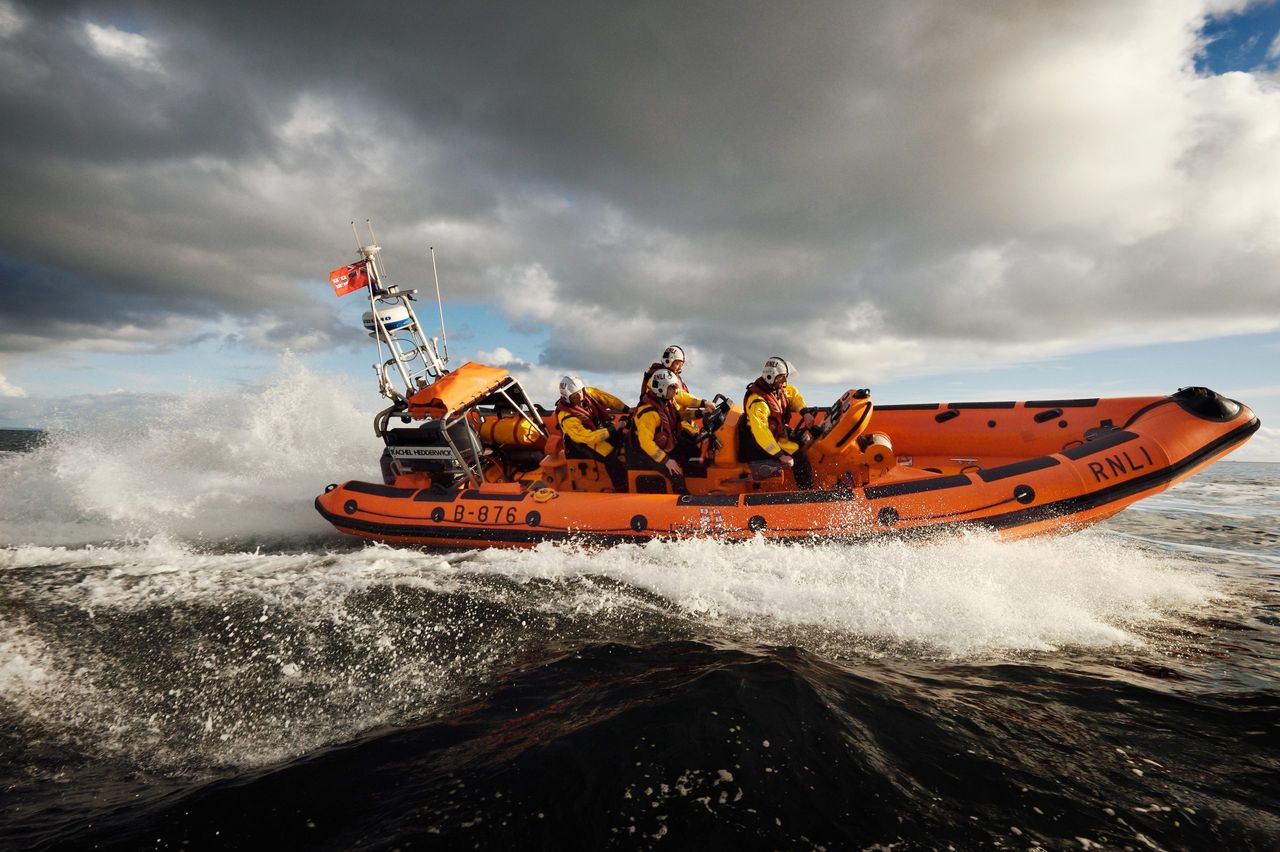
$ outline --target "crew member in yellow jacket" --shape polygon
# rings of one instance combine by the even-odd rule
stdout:
[[[774,356],[765,361],[760,376],[751,384],[747,386],[743,404],[744,414],[739,423],[739,457],[742,461],[775,460],[787,468],[792,468],[797,487],[808,490],[813,487],[812,467],[799,444],[788,435],[788,426],[792,412],[800,412],[805,406],[803,396],[788,382],[791,370],[789,364],[782,357]],[[812,413],[804,413],[802,425],[806,428],[813,426],[814,419]]]
[[[710,414],[714,409],[714,405],[705,399],[694,397],[685,382],[682,373],[685,362],[685,354],[683,348],[677,345],[670,345],[663,351],[660,361],[653,362],[643,375],[641,390],[641,398],[648,392],[651,378],[655,372],[661,369],[668,369],[674,374],[679,387],[673,400],[682,411],[682,416],[687,420],[692,420],[700,409],[702,414]]]
[[[700,454],[697,445],[693,438],[697,430],[683,418],[688,404],[681,401],[679,379],[672,371],[664,368],[655,371],[649,378],[647,390],[632,415],[632,442],[628,450],[628,464],[633,468],[654,470],[664,475],[671,483],[675,493],[687,493],[684,477],[684,463]],[[690,394],[685,393],[684,397],[694,402]]]
[[[622,400],[602,390],[587,386],[579,376],[567,375],[561,379],[559,389],[561,398],[556,404],[556,420],[564,439],[566,458],[589,458],[603,463],[616,493],[627,491],[627,472],[622,460],[618,431],[613,424],[611,413],[626,413],[629,408]]]

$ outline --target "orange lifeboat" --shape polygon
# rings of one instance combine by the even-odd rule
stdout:
[[[688,494],[669,494],[666,479],[643,470],[631,471],[629,493],[613,493],[606,472],[594,461],[566,457],[552,414],[530,402],[516,381],[503,370],[469,362],[380,415],[375,427],[386,442],[382,481],[332,484],[314,502],[321,515],[343,533],[387,542],[451,547],[520,546],[574,539],[610,544],[666,537],[712,536],[733,540],[759,536],[785,540],[846,539],[977,528],[1011,538],[1068,531],[1099,522],[1195,473],[1243,444],[1261,425],[1249,407],[1204,388],[1185,388],[1169,396],[920,404],[875,406],[867,392],[851,390],[830,407],[814,410],[817,425],[802,437],[816,477],[814,490],[798,490],[789,472],[769,463],[746,463],[736,457],[738,408],[725,401],[703,423],[702,455],[684,466]],[[390,427],[391,419],[425,421],[417,426]]]

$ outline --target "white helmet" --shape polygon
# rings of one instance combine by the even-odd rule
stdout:
[[[657,369],[650,378],[648,385],[650,390],[660,399],[671,399],[680,386],[679,381],[675,374],[670,369]]]
[[[667,368],[671,368],[673,364],[678,361],[682,362],[686,360],[684,351],[679,345],[671,345],[664,350],[661,357],[662,364]]]
[[[764,362],[761,373],[761,377],[769,384],[773,384],[778,376],[789,377],[791,372],[789,364],[784,359],[779,356],[772,356]]]
[[[584,382],[580,377],[573,375],[565,375],[561,380],[559,386],[559,390],[561,398],[567,401],[573,393],[584,390],[586,386]]]

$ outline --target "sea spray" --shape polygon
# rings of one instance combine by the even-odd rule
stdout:
[[[732,544],[708,539],[654,542],[605,549],[547,545],[528,551],[476,551],[446,554],[374,545],[344,551],[224,552],[165,537],[93,547],[26,545],[0,550],[0,572],[10,579],[0,645],[12,653],[2,676],[11,711],[73,753],[124,760],[152,771],[189,775],[224,765],[251,766],[279,761],[384,725],[404,725],[487,690],[510,671],[556,657],[565,647],[697,639],[746,647],[791,646],[833,659],[1018,660],[1064,646],[1141,652],[1144,634],[1196,612],[1218,592],[1214,578],[1100,532],[1007,544],[971,535],[921,546],[900,542],[798,546],[763,541]]]
[[[347,386],[306,370],[294,357],[285,355],[269,384],[248,392],[196,392],[167,399],[127,420],[116,418],[68,424],[34,452],[0,456],[0,475],[8,485],[0,495],[0,543],[69,544],[165,535],[195,542],[251,538],[261,541],[329,533],[328,527],[316,516],[310,501],[328,482],[376,476],[379,447],[368,418]]]
[[[803,644],[806,629],[822,634],[827,654],[839,649],[830,645],[843,637],[850,654],[891,643],[912,643],[949,656],[1011,651],[1045,651],[1064,645],[1099,646],[1140,642],[1130,627],[1162,620],[1164,613],[1202,606],[1219,591],[1215,579],[1193,571],[1186,561],[1162,557],[1127,545],[1104,532],[1088,532],[1065,538],[1004,542],[973,533],[923,544],[888,539],[861,544],[782,545],[758,538],[738,545],[703,539],[617,546],[606,551],[544,545],[530,552],[480,552],[471,564],[517,579],[566,579],[578,574],[600,575],[649,592],[686,615],[761,644]]]

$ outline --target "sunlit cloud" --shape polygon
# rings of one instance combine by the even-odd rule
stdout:
[[[84,26],[84,31],[93,50],[102,57],[119,62],[140,70],[155,72],[161,71],[162,67],[158,58],[155,45],[149,38],[141,34],[124,31],[112,26],[103,26],[87,21]]]
[[[1210,74],[1196,63],[1209,48],[1205,20],[1246,6],[1196,0],[1018,4],[940,2],[755,8],[736,16],[694,15],[678,3],[612,10],[528,3],[502,22],[465,3],[420,19],[408,4],[401,25],[376,34],[351,27],[346,7],[315,3],[302,18],[274,4],[144,4],[142,33],[93,0],[76,19],[38,3],[0,2],[0,102],[15,121],[0,157],[7,181],[0,233],[2,270],[71,295],[54,321],[32,289],[0,290],[0,352],[140,350],[178,345],[217,331],[240,348],[315,351],[363,343],[322,276],[353,256],[349,220],[374,219],[392,282],[432,290],[430,246],[438,250],[445,301],[483,307],[540,345],[511,363],[550,389],[565,371],[628,390],[666,342],[688,346],[699,386],[741,387],[768,354],[785,354],[808,381],[837,384],[989,368],[1156,342],[1202,340],[1280,328],[1280,89],[1266,69]],[[682,32],[682,39],[637,39],[643,32]],[[513,343],[478,339],[490,352]]]
[[[13,384],[2,374],[0,374],[0,397],[23,397],[27,396],[26,391],[20,387]]]

